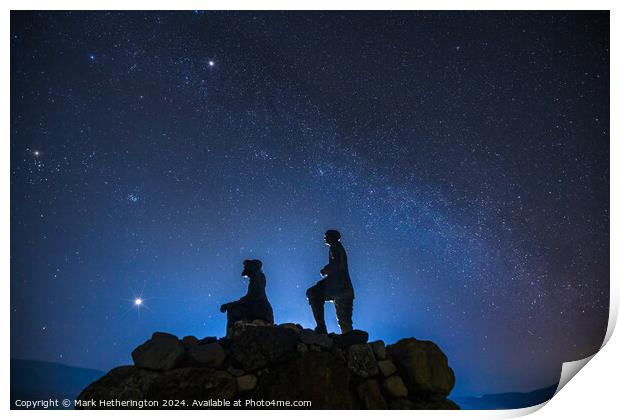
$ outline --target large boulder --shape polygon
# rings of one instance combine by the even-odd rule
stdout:
[[[276,361],[280,357],[287,353],[296,351],[297,345],[297,334],[289,328],[277,328],[269,326],[264,327],[260,326],[249,326],[242,330],[237,330],[230,342],[230,349],[234,363],[238,366],[249,372],[256,370]]]
[[[224,362],[226,358],[226,354],[224,350],[218,342],[192,346],[187,351],[188,358],[193,365],[209,367],[220,367]]]
[[[370,347],[366,344],[354,344],[348,348],[348,353],[347,357],[348,361],[348,368],[360,377],[366,378],[374,376],[378,374],[378,367],[373,353]]]
[[[408,389],[410,394],[419,394],[430,395],[436,398],[445,398],[454,387],[455,381],[454,371],[448,366],[448,360],[446,356],[437,345],[430,341],[423,341],[412,338],[402,339],[386,348],[387,353],[393,360]]]
[[[150,339],[132,351],[132,356],[135,366],[142,368],[160,371],[166,371],[178,366],[185,354],[185,347],[181,341],[175,336],[171,334],[159,332],[155,332]]]

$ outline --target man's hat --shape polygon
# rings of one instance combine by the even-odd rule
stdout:
[[[325,236],[333,238],[337,240],[341,239],[341,235],[339,231],[332,229],[325,231]]]
[[[261,261],[256,259],[251,259],[253,260],[244,260],[243,263],[244,266],[250,265],[255,267],[258,271],[259,270],[262,268],[262,263]]]

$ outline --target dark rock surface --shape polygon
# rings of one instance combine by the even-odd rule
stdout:
[[[448,359],[435,343],[428,341],[421,341],[414,338],[400,339],[396,344],[387,346],[386,351],[388,355],[394,362],[410,393],[428,396],[432,399],[439,399],[447,397],[455,383],[454,371],[448,366]]]
[[[252,326],[247,327],[243,326],[235,331],[230,344],[230,350],[233,361],[233,363],[246,371],[253,371],[272,363],[285,354],[296,350],[298,339],[294,331],[284,328],[276,328],[268,326]]]
[[[454,375],[446,357],[434,343],[408,338],[386,347],[382,341],[368,342],[368,333],[356,329],[344,335],[332,334],[318,334],[294,324],[276,326],[253,323],[236,323],[232,336],[226,339],[185,337],[181,340],[171,334],[157,333],[131,353],[136,366],[124,366],[113,369],[81,392],[78,400],[116,400],[134,402],[146,400],[159,402],[158,408],[280,408],[297,409],[291,403],[298,401],[309,401],[303,408],[320,409],[458,409],[457,405],[446,398],[454,385]],[[277,401],[279,406],[267,405],[247,406],[248,399],[256,402]],[[171,400],[182,401],[182,405],[162,407],[162,402]]]
[[[215,342],[214,343],[200,344],[194,345],[186,349],[186,358],[193,365],[198,366],[213,367],[215,368],[221,366],[224,362],[226,358],[226,353],[219,343]]]
[[[337,334],[333,334],[335,344],[339,347],[344,348],[357,344],[366,344],[368,340],[368,333],[364,331],[360,330],[353,330],[341,335]]]
[[[382,361],[386,360],[387,355],[385,347],[383,340],[379,340],[368,343],[373,351],[374,354],[377,361]]]
[[[147,341],[132,351],[132,356],[135,366],[142,368],[154,370],[169,370],[175,367],[183,359],[185,351],[184,345],[176,336],[165,333],[157,332],[152,335],[151,339]]]
[[[387,405],[384,397],[381,393],[378,383],[375,379],[370,379],[361,383],[357,388],[358,395],[360,400],[362,404],[362,408],[371,409],[387,409]]]
[[[378,367],[372,350],[368,344],[353,344],[348,349],[348,357],[347,357],[349,369],[362,378],[366,378],[376,376],[378,372]]]

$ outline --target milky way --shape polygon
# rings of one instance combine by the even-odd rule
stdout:
[[[316,281],[328,255],[321,238],[328,227],[341,230],[356,294],[353,325],[389,342],[408,336],[433,340],[446,352],[458,378],[454,394],[529,390],[556,383],[562,362],[582,358],[598,350],[605,332],[609,300],[609,13],[342,12],[185,12],[17,12],[11,18],[11,356],[105,369],[129,362],[130,351],[158,329],[180,335],[224,335],[225,321],[217,308],[244,293],[241,262],[246,258],[262,259],[276,320],[314,326],[304,291]],[[328,328],[336,329],[334,312],[328,309]]]

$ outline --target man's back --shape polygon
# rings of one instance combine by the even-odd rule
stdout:
[[[329,284],[329,288],[333,293],[338,294],[353,295],[353,289],[348,269],[348,259],[347,254],[342,243],[338,241],[330,245],[329,254],[329,263],[326,267],[328,272],[328,276],[326,279]]]

